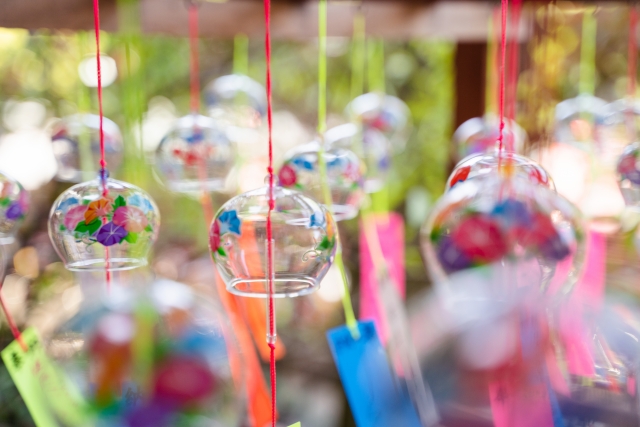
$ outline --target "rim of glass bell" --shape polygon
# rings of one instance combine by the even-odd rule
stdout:
[[[73,271],[117,271],[130,270],[148,265],[147,257],[149,249],[157,237],[157,230],[159,226],[160,216],[159,211],[152,198],[143,190],[133,184],[109,178],[106,171],[107,188],[118,188],[136,192],[119,201],[120,194],[112,199],[113,217],[117,208],[128,205],[115,206],[124,202],[137,209],[152,213],[152,219],[147,215],[145,220],[140,219],[140,224],[146,224],[145,228],[135,233],[124,225],[114,227],[106,238],[118,239],[122,237],[118,243],[105,245],[100,240],[100,230],[104,225],[115,224],[113,219],[105,222],[102,218],[96,217],[102,221],[93,233],[80,238],[73,232],[61,238],[59,244],[54,236],[54,216],[56,224],[55,230],[60,233],[70,232],[68,228],[63,231],[60,227],[66,220],[67,215],[73,208],[84,206],[83,201],[90,201],[86,204],[88,212],[90,204],[102,199],[103,179],[100,175],[93,180],[76,184],[68,189],[58,197],[51,207],[49,218],[48,234],[56,252],[64,263],[66,269]],[[85,197],[69,196],[68,193],[83,187],[92,187],[91,196]],[[144,238],[149,240],[145,247],[139,248],[139,252],[127,253],[127,248],[120,245],[125,244],[133,245],[137,243],[141,246],[145,245]],[[80,256],[80,251],[77,245],[82,244],[86,245],[85,250],[90,256],[85,259],[81,258],[74,260],[73,256]],[[67,206],[61,205],[74,198],[72,203]],[[136,234],[135,240],[129,235]],[[78,224],[84,221],[79,217]],[[65,220],[59,217],[64,214]],[[129,199],[136,198],[133,202]],[[58,209],[61,215],[57,215]],[[67,209],[64,213],[62,208]]]
[[[197,198],[201,197],[203,192],[207,192],[228,193],[234,190],[228,186],[229,173],[224,177],[218,177],[216,178],[208,177],[204,180],[184,178],[178,179],[170,179],[162,174],[158,171],[159,165],[158,157],[165,141],[170,134],[182,128],[199,127],[206,128],[223,134],[228,142],[228,146],[233,154],[232,166],[235,165],[235,144],[231,138],[227,135],[225,128],[226,125],[222,123],[218,119],[197,113],[190,113],[176,119],[169,130],[164,136],[153,154],[149,159],[149,163],[153,164],[152,173],[157,182],[173,192],[183,194]],[[210,168],[212,166],[204,165],[205,169]]]
[[[275,265],[271,270],[275,272],[273,279],[274,287],[273,298],[284,298],[308,295],[319,289],[321,283],[332,264],[338,244],[334,244],[323,266],[315,277],[305,273],[278,273]],[[268,251],[268,240],[263,236],[264,253],[265,257],[260,274],[256,278],[240,277],[225,278],[225,272],[218,267],[219,272],[228,292],[238,296],[258,298],[265,298],[270,297],[267,288],[269,281],[266,276],[268,259],[266,255]],[[287,196],[294,197],[298,203],[305,203],[313,213],[321,212],[333,230],[337,240],[336,232],[337,228],[336,222],[332,215],[324,206],[298,191],[278,186],[277,177],[274,176],[274,192],[275,208],[272,212],[272,221],[274,225],[285,223],[291,225],[308,227],[312,220],[311,217],[293,219],[286,221],[274,221],[273,213],[278,212],[278,197]],[[240,198],[258,198],[259,209],[249,207],[245,212],[236,212],[236,219],[243,221],[265,222],[268,213],[269,185],[266,185],[239,195],[224,204],[216,214],[210,228],[210,236],[212,236],[212,227],[219,219],[221,213],[225,213],[230,203]],[[278,254],[275,250],[275,238],[274,243],[274,263],[278,258]],[[308,254],[304,253],[302,260],[307,261]],[[212,253],[216,252],[209,242]],[[247,255],[244,251],[243,256]]]
[[[337,203],[333,199],[330,211],[336,222],[353,219],[357,216],[364,201],[364,196],[365,170],[366,166],[359,156],[351,150],[346,148],[330,146],[325,143],[324,147],[325,160],[327,164],[339,156],[332,152],[340,150],[346,155],[351,154],[356,159],[360,169],[360,182],[359,186],[364,195],[355,205]],[[318,158],[317,155],[321,146],[321,138],[317,137],[311,141],[293,148],[286,153],[285,158],[285,163],[288,163],[296,155],[307,153],[314,153],[316,156],[316,163]],[[317,202],[326,208],[326,204],[321,201]]]

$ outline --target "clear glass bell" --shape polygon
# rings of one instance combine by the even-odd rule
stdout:
[[[391,159],[390,146],[389,142],[381,132],[373,128],[367,128],[359,129],[358,126],[352,123],[348,123],[329,129],[325,134],[325,142],[328,147],[342,148],[350,150],[357,154],[365,162],[366,170],[364,186],[365,193],[374,193],[382,189],[385,183],[391,164]]]
[[[101,178],[73,186],[60,195],[51,208],[49,220],[49,235],[54,247],[67,268],[71,270],[119,270],[135,268],[146,265],[148,253],[157,236],[160,223],[160,215],[156,204],[146,192],[131,184],[111,179],[106,180],[107,193],[103,196],[103,182]]]
[[[229,138],[226,131],[228,126],[220,121],[200,115],[190,114],[177,120],[172,128],[162,140],[156,152],[155,160],[156,170],[162,182],[172,191],[186,193],[192,193],[206,191],[224,191],[226,186],[226,180],[235,163],[236,153],[236,146]]]
[[[337,243],[337,227],[332,215],[320,204],[299,192],[275,186],[273,196],[276,204],[271,214],[273,235],[275,286],[275,297],[291,297],[308,294],[318,289],[333,260]],[[266,297],[268,293],[266,276],[268,255],[266,228],[269,209],[269,186],[265,186],[232,198],[221,207],[210,227],[210,249],[215,263],[229,291],[237,295],[253,297]]]
[[[532,184],[530,180],[517,175],[490,174],[457,185],[440,198],[421,231],[421,246],[430,275],[441,289],[468,300],[479,299],[492,302],[512,303],[524,297],[565,295],[574,285],[583,263],[585,243],[585,234],[580,213],[571,203],[547,187]]]
[[[360,207],[364,199],[364,165],[355,153],[347,149],[335,147],[329,147],[323,152],[327,170],[327,178],[332,198],[332,205],[331,210],[335,221],[349,220],[357,216]],[[295,148],[288,153],[278,175],[280,186],[300,191],[314,200],[324,201],[319,165],[320,142],[314,141]]]
[[[242,384],[240,356],[234,336],[222,310],[215,302],[184,284],[159,278],[149,285],[143,286],[114,282],[109,290],[96,286],[83,285],[78,293],[83,300],[78,313],[55,331],[45,347],[86,411],[86,425],[105,427],[146,426],[163,427],[238,426],[242,425],[244,408],[243,390],[235,385]],[[48,395],[53,411],[61,427],[80,425],[66,422],[62,406],[55,404],[57,396]]]
[[[529,179],[532,183],[544,186],[555,191],[555,186],[553,180],[547,171],[538,163],[526,157],[513,153],[504,153],[500,155],[497,149],[493,153],[477,154],[471,155],[462,160],[455,166],[446,183],[445,192],[452,188],[458,184],[478,177],[482,177],[488,174],[497,174],[501,170]]]
[[[213,118],[225,121],[234,126],[249,128],[256,128],[260,126],[267,110],[266,90],[262,85],[249,77],[241,74],[233,74],[216,78],[205,87],[204,93],[208,114]]]
[[[399,98],[381,93],[371,92],[357,97],[349,103],[346,109],[346,115],[351,122],[362,125],[364,129],[371,128],[381,131],[390,143],[393,151],[398,152],[403,151],[412,131],[412,123],[411,112],[406,104]]]
[[[25,217],[29,208],[29,196],[27,192],[18,181],[0,172],[0,245],[10,244],[14,242],[16,233],[20,224]]]
[[[97,173],[100,159],[100,116],[92,114],[75,114],[66,117],[57,122],[52,131],[52,148],[58,164],[58,169],[56,177],[59,181],[72,182],[81,182],[93,179]],[[113,121],[103,117],[103,126],[105,153],[105,158],[111,170],[117,170],[122,161],[123,155],[123,144],[120,129]]]
[[[555,112],[555,137],[557,142],[569,144],[588,151],[594,150],[597,139],[597,127],[602,121],[602,114],[607,102],[599,98],[589,95],[579,95],[577,97],[565,100],[556,105]]]
[[[468,156],[490,152],[495,148],[500,132],[500,124],[496,116],[492,114],[488,114],[483,117],[478,117],[467,120],[458,127],[454,133],[453,138],[453,142],[457,148],[459,159],[463,159]],[[527,141],[527,133],[514,121],[505,118],[505,127],[503,131],[503,139],[505,147],[512,146],[515,152],[521,152],[525,146]]]

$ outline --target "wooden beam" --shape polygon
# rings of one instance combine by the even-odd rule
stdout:
[[[360,6],[367,19],[367,31],[369,35],[393,39],[427,38],[432,37],[461,41],[479,41],[487,38],[487,20],[495,3],[475,0],[459,1],[408,0],[366,0],[362,2],[329,0],[329,35],[351,37],[353,17]],[[89,30],[93,28],[92,2],[87,0],[0,0],[0,27],[35,29],[47,28],[52,29]],[[202,2],[200,20],[201,34],[205,37],[230,38],[242,32],[252,37],[263,37],[263,8],[261,0],[230,0],[224,3]],[[302,40],[317,37],[317,2],[313,0],[272,0],[273,18],[272,25],[274,38]],[[183,0],[140,0],[141,26],[144,33],[187,36],[187,15]],[[102,28],[108,31],[116,31],[118,27],[116,0],[100,0]]]
[[[494,4],[489,2],[467,1],[428,2],[384,0],[373,1],[369,0],[361,8],[366,17],[368,35],[394,39],[427,38],[431,37],[467,41],[484,40],[487,36],[487,23]],[[230,38],[242,32],[250,37],[262,37],[264,32],[263,4],[255,0],[236,0],[225,3],[203,3],[200,10],[200,31],[203,36]],[[287,1],[275,2],[272,6],[272,30],[274,38],[299,39],[309,39],[317,36],[317,2],[309,0],[302,2]],[[141,0],[142,14],[142,27],[144,32],[169,34],[187,36],[187,12],[182,2],[175,0]],[[354,2],[330,2],[328,9],[328,32],[330,36],[351,37],[354,15],[360,6]]]
[[[52,29],[89,30],[94,28],[92,2],[88,0],[0,0],[0,27],[13,28],[22,28],[33,30],[45,28]],[[108,31],[113,31],[117,30],[116,0],[100,0],[101,27]]]

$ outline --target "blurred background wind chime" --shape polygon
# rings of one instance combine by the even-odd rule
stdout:
[[[477,155],[461,162],[454,170],[448,181],[449,188],[436,204],[422,230],[422,247],[427,266],[445,311],[452,319],[460,369],[470,372],[466,383],[458,386],[488,391],[494,425],[549,425],[554,415],[554,391],[549,386],[551,372],[543,364],[552,342],[547,320],[557,317],[577,279],[584,257],[584,232],[579,211],[555,190],[542,167],[525,157],[515,154],[515,138],[507,132],[506,120],[514,116],[510,102],[515,102],[512,83],[507,91],[507,0],[502,0],[500,17],[498,107],[499,131],[494,153]],[[461,404],[474,405],[461,394]],[[519,341],[509,338],[511,333],[523,338]],[[513,22],[517,22],[519,3],[515,10]]]

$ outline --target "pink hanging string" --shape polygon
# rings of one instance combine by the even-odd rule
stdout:
[[[274,192],[273,146],[272,133],[272,95],[271,72],[271,48],[270,19],[270,0],[264,0],[265,32],[266,79],[267,105],[268,131],[268,161],[269,189],[269,207],[266,224],[267,244],[267,274],[269,325],[268,323],[269,336],[275,338],[275,311],[273,293],[274,295],[274,259],[273,236],[271,217],[272,211],[275,207]],[[272,427],[276,427],[276,376],[275,343],[273,338],[268,343],[270,350],[270,367]]]
[[[519,39],[518,39],[520,15],[522,0],[514,0],[512,7],[511,18],[511,38],[509,46],[509,83],[508,99],[506,116],[509,120],[510,128],[510,133],[507,139],[506,148],[507,152],[513,153],[515,150],[515,130],[514,128],[516,115],[517,95],[518,70],[519,60]]]
[[[2,291],[4,281],[4,277],[0,277],[0,306],[4,314],[14,339],[18,342],[25,353],[28,349],[21,336],[21,333],[17,326],[15,321],[10,311],[9,311],[3,296]],[[0,248],[0,262],[5,263],[4,255],[5,251]]]
[[[628,105],[626,109],[626,125],[628,134],[631,142],[635,142],[636,137],[636,133],[633,115],[633,103],[635,102],[636,92],[637,62],[637,44],[636,33],[638,18],[638,13],[635,4],[632,4],[630,8],[629,23],[628,48],[628,64],[627,75],[628,83],[627,87]]]
[[[200,82],[199,39],[199,31],[198,18],[199,20],[198,5],[193,1],[187,2],[188,14],[188,25],[190,48],[190,105],[191,113],[195,116],[199,114],[200,110]],[[214,216],[214,211],[213,202],[205,184],[207,177],[207,167],[205,155],[201,154],[198,160],[198,173],[202,188],[200,200],[204,215],[206,224],[210,224],[213,220]],[[194,125],[193,132],[199,132],[198,126]]]
[[[499,147],[499,151],[501,154],[503,150],[504,132],[505,123],[504,116],[505,88],[505,68],[506,46],[506,30],[507,22],[508,0],[501,0],[501,42],[500,51],[499,74],[499,90],[498,115],[500,121],[498,143]]]
[[[99,109],[99,129],[100,151],[100,177],[102,185],[102,196],[106,198],[108,194],[107,179],[108,178],[107,165],[105,154],[104,134],[103,125],[103,110],[102,87],[101,65],[100,42],[100,25],[99,0],[93,0],[94,24],[96,44],[97,78],[97,89]],[[111,282],[109,247],[105,247],[105,272],[107,286],[109,289]],[[107,218],[103,216],[102,221],[104,225],[107,222]]]

